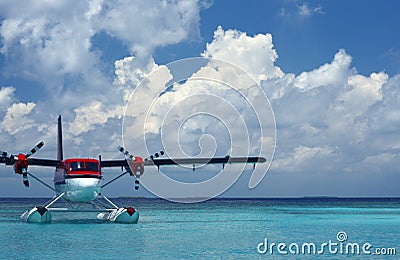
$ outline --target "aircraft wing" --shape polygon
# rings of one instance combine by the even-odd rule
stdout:
[[[27,159],[30,166],[34,165],[39,166],[55,167],[60,165],[60,161],[59,160],[49,159],[30,158],[29,158]]]
[[[242,163],[262,163],[266,162],[266,158],[262,157],[231,157],[227,156],[225,157],[199,158],[178,158],[172,159],[174,158],[164,159],[150,159],[144,161],[144,165],[147,166],[154,165],[158,167],[164,165],[181,165],[216,164]],[[101,167],[123,167],[128,166],[127,160],[105,160],[101,162]]]
[[[124,166],[128,167],[128,165],[127,160],[102,160],[100,163],[100,164],[102,168],[105,167],[126,167]]]
[[[27,158],[28,164],[30,166],[34,165],[36,166],[40,166],[55,167],[60,165],[60,161],[59,160],[47,159],[31,158]],[[17,159],[3,156],[0,156],[0,164],[3,163],[6,165],[14,165],[16,161],[16,160]]]

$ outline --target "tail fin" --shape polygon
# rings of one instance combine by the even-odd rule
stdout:
[[[57,153],[57,160],[62,161],[63,159],[63,155],[62,138],[62,131],[61,114],[58,118],[58,136]]]

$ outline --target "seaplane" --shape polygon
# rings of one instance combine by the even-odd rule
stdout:
[[[137,223],[139,218],[139,213],[134,207],[119,207],[108,198],[102,194],[101,189],[109,185],[118,179],[128,174],[134,178],[134,184],[135,190],[138,190],[140,185],[140,178],[144,173],[145,167],[159,167],[163,165],[192,165],[194,171],[196,165],[213,164],[244,163],[252,163],[254,168],[257,163],[263,163],[267,160],[263,157],[231,157],[193,158],[158,158],[164,155],[163,151],[158,152],[144,159],[139,156],[135,156],[120,146],[116,149],[126,158],[119,160],[102,160],[101,155],[97,158],[74,158],[64,159],[63,152],[62,127],[61,114],[58,118],[57,147],[57,159],[34,158],[31,156],[44,146],[44,141],[40,142],[27,153],[13,154],[0,150],[0,163],[12,166],[15,173],[22,176],[23,184],[29,188],[29,177],[31,177],[56,193],[54,197],[49,201],[43,205],[37,206],[25,212],[21,215],[21,219],[29,223],[51,223],[52,219],[51,212],[98,212],[97,219],[116,223],[131,224]],[[53,187],[35,175],[28,171],[28,166],[55,167]],[[103,184],[103,175],[102,168],[117,167],[122,168],[122,173]],[[62,202],[63,207],[56,207],[60,202]]]

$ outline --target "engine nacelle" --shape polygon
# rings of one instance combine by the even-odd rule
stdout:
[[[141,157],[137,156],[135,156],[135,160],[132,160],[132,163],[131,168],[133,173],[138,177],[139,176],[137,175],[142,176],[144,172],[144,168],[143,159]]]
[[[129,171],[131,176],[134,176],[138,178],[143,175],[144,171],[144,166],[142,157],[136,156],[131,160],[127,160],[128,164],[128,167],[125,167],[127,171]]]
[[[17,174],[26,174],[28,167],[28,163],[27,159],[25,155],[20,153],[17,157],[17,160],[14,165],[14,172]]]
[[[136,178],[135,181],[135,190],[138,190],[139,188],[139,180],[142,175],[143,175],[144,171],[144,166],[142,157],[136,156],[131,160],[127,160],[128,162],[130,173],[130,174]]]
[[[23,177],[23,183],[25,187],[29,187],[29,183],[27,169],[28,171],[28,165],[27,156],[23,154],[19,153],[17,157],[17,160],[14,165],[14,172],[17,174],[21,174]]]

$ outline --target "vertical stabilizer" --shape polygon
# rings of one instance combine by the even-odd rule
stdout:
[[[61,114],[58,118],[58,135],[57,152],[57,160],[62,161],[63,159],[63,155],[62,138],[62,131]]]

